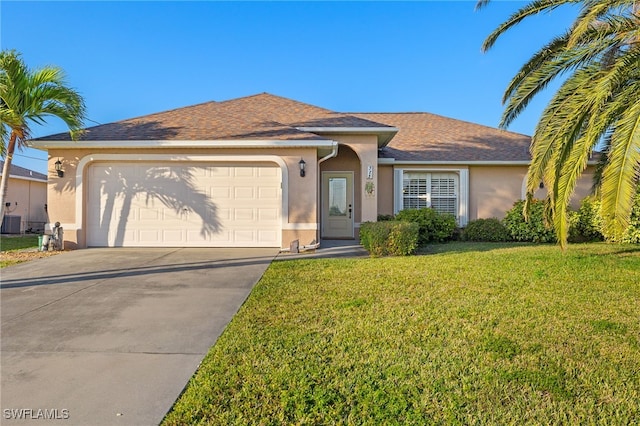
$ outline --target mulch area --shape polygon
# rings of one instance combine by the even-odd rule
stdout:
[[[39,251],[34,248],[29,249],[9,251],[0,252],[0,261],[8,262],[11,264],[21,263],[29,261],[36,259],[48,257],[56,255],[63,252],[61,251]]]

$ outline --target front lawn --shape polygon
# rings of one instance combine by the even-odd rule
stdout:
[[[426,255],[399,258],[296,260],[274,262],[211,351],[165,421],[166,425],[203,423],[226,424],[638,424],[640,417],[640,247],[599,244],[572,245],[565,255],[554,245],[502,245],[453,243],[433,246]]]
[[[15,253],[15,251],[30,248],[38,249],[38,235],[12,235],[10,236],[4,236],[0,237],[0,268],[2,268],[16,264],[29,259],[24,255]]]
[[[31,248],[37,248],[38,244],[38,235],[21,235],[19,236],[4,236],[0,237],[0,251],[8,251],[20,249]]]

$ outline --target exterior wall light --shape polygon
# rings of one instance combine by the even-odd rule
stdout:
[[[64,172],[62,169],[62,164],[60,160],[59,158],[55,163],[55,169],[59,178],[64,176]]]
[[[306,163],[302,158],[299,162],[300,174],[301,177],[305,177],[306,173],[305,174]]]

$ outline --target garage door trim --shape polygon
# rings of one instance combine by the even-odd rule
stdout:
[[[67,228],[73,228],[78,231],[82,230],[86,242],[86,227],[85,202],[88,190],[83,183],[84,175],[91,163],[101,161],[115,162],[119,161],[134,162],[170,162],[174,161],[182,163],[197,162],[229,162],[244,163],[267,162],[275,163],[281,168],[282,187],[281,196],[282,202],[281,231],[288,222],[288,170],[285,162],[281,157],[273,155],[199,155],[177,156],[173,154],[152,154],[148,155],[130,154],[95,154],[83,158],[78,164],[76,172],[76,189],[75,224],[62,224]]]

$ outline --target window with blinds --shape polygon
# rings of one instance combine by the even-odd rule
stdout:
[[[403,209],[431,207],[442,213],[449,213],[458,216],[458,175],[455,173],[437,173],[405,172],[403,180]]]

